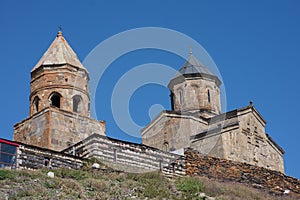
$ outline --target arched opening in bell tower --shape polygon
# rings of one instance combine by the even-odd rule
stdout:
[[[35,113],[39,111],[39,102],[40,100],[38,96],[35,96],[32,104],[33,104],[34,111]]]
[[[51,94],[50,97],[50,105],[55,107],[60,108],[61,104],[61,95],[59,93],[55,92]]]

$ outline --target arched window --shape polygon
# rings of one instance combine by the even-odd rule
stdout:
[[[38,96],[35,96],[33,102],[33,107],[35,112],[38,112],[39,110],[39,102],[40,100]]]
[[[75,95],[73,98],[73,112],[75,112],[80,113],[82,110],[82,99],[80,95]]]
[[[208,88],[207,93],[207,97],[209,104],[211,102],[211,98],[210,91]]]
[[[51,94],[50,97],[50,105],[52,106],[56,106],[54,107],[60,108],[61,102],[61,95],[58,93],[55,92]]]

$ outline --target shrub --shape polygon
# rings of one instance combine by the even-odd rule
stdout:
[[[15,175],[12,171],[8,170],[0,170],[0,180],[11,179],[15,178]]]
[[[167,180],[159,173],[157,172],[148,172],[150,173],[139,174],[138,177],[139,177],[138,181],[141,183],[143,183],[143,187],[145,188],[143,192],[145,197],[152,198],[159,198],[159,199],[168,197],[170,194],[170,192],[167,186],[168,184]]]
[[[189,198],[193,197],[198,196],[199,193],[204,191],[204,185],[199,179],[195,178],[194,178],[189,177],[179,178],[176,184],[178,190],[182,192]]]
[[[90,179],[86,179],[85,183],[84,181],[85,188],[86,190],[93,191],[104,191],[106,189],[106,185],[105,181],[97,179],[89,178]]]
[[[47,188],[52,189],[60,187],[59,186],[56,182],[51,180],[48,180],[44,182],[44,186]]]
[[[62,169],[55,170],[55,172],[54,172],[57,177],[66,178],[76,179],[77,180],[81,180],[89,177],[89,173],[85,171],[79,170],[70,169],[64,168],[60,168]]]

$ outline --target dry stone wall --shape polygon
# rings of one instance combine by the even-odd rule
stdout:
[[[243,183],[259,189],[264,190],[270,192],[274,194],[281,195],[285,192],[289,191],[289,193],[300,197],[300,182],[298,179],[284,175],[283,173],[276,171],[269,170],[265,168],[251,165],[249,164],[227,160],[203,155],[196,151],[189,149],[185,151],[186,165],[186,174],[190,176],[203,176],[221,181],[231,181]]]

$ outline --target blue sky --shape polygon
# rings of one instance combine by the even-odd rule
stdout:
[[[0,132],[2,138],[12,139],[14,124],[26,118],[29,113],[29,95],[30,71],[48,47],[56,35],[59,25],[62,25],[64,35],[79,57],[83,61],[92,49],[96,47],[99,43],[116,34],[133,28],[150,27],[162,27],[172,29],[188,35],[202,45],[214,60],[222,76],[226,90],[227,102],[227,111],[248,105],[249,100],[253,100],[256,107],[267,121],[266,131],[286,151],[285,158],[285,170],[288,175],[300,178],[299,165],[299,146],[300,136],[298,127],[300,108],[299,74],[300,42],[300,2],[295,0],[281,1],[277,0],[269,1],[180,1],[176,3],[172,1],[151,1],[147,2],[137,1],[126,2],[120,1],[109,1],[109,3],[88,0],[86,1],[51,1],[47,2],[37,1],[0,1],[0,44],[1,65]],[[138,142],[140,140],[125,135],[116,125],[110,109],[110,99],[114,86],[121,76],[133,67],[146,63],[160,63],[171,66],[177,70],[185,62],[182,58],[167,52],[152,49],[141,51],[135,51],[122,56],[110,65],[99,83],[96,95],[96,107],[98,119],[106,119],[107,127],[107,134],[112,137]],[[142,126],[146,125],[149,121],[148,111],[150,106],[154,104],[160,104],[170,110],[169,93],[167,89],[158,85],[146,85],[135,92],[130,101],[130,112],[135,122]],[[188,55],[189,44],[185,47]]]

